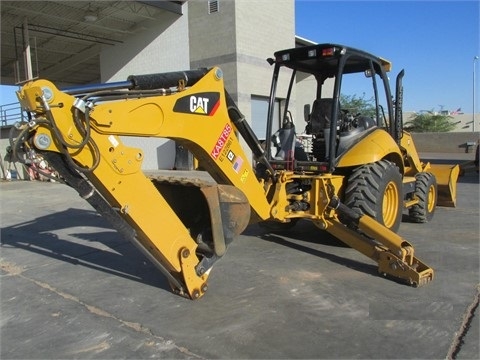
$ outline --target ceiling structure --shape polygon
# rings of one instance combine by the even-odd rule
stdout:
[[[1,85],[11,85],[26,79],[26,68],[24,58],[24,45],[29,43],[33,77],[43,77],[55,82],[73,84],[85,84],[100,81],[100,64],[99,55],[102,49],[122,43],[126,38],[144,31],[167,11],[181,14],[183,1],[17,1],[2,1],[0,2],[1,18]]]

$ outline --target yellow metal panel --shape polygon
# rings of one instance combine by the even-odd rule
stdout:
[[[165,97],[158,96],[141,99],[130,99],[119,102],[114,102],[97,105],[91,115],[95,125],[97,126],[97,131],[107,133],[115,133],[124,135],[147,136],[154,136],[160,132],[164,121],[164,116],[161,104],[165,102]]]
[[[388,155],[394,153],[401,159],[401,154],[396,143],[390,135],[384,129],[375,129],[358,143],[353,146],[350,150],[340,157],[337,167],[342,167],[357,166],[366,164],[376,162],[384,158]]]
[[[400,145],[404,150],[408,161],[408,165],[405,169],[405,175],[410,176],[414,176],[419,172],[425,171],[425,166],[428,166],[428,164],[424,164],[421,162],[411,134],[407,132],[403,132],[403,135],[401,140]]]
[[[151,97],[147,99],[118,101],[97,105],[91,115],[96,131],[104,134],[166,137],[183,143],[192,153],[219,183],[230,184],[240,189],[250,199],[252,208],[261,219],[268,219],[270,215],[270,205],[266,199],[264,187],[257,179],[253,171],[250,159],[246,155],[236,134],[236,128],[230,120],[226,104],[223,79],[217,77],[214,68],[192,87],[172,95]],[[186,108],[178,106],[186,103]],[[214,104],[212,99],[219,99]]]

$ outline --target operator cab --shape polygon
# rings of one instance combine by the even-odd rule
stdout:
[[[380,127],[394,135],[395,128],[389,119],[394,119],[392,99],[386,73],[392,68],[390,62],[360,50],[333,44],[320,44],[279,51],[275,53],[275,59],[268,59],[269,63],[275,66],[272,83],[269,106],[266,138],[272,140],[266,142],[267,157],[273,168],[278,170],[285,169],[300,172],[312,172],[316,173],[333,172],[342,155],[374,129]],[[278,99],[282,100],[282,119],[279,130],[272,134],[272,130],[279,120],[273,118],[273,105]],[[351,103],[360,100],[369,105],[367,110],[348,107],[341,102],[346,99]],[[278,84],[289,76],[289,84],[286,94],[277,93]],[[299,121],[294,121],[292,114],[297,114],[303,112],[306,125],[302,128]],[[347,97],[344,92],[354,92],[354,96]],[[364,95],[357,97],[357,92]]]

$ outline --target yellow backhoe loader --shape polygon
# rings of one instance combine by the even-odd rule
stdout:
[[[291,226],[301,219],[306,219],[377,262],[379,272],[415,286],[426,284],[433,279],[434,271],[415,256],[413,245],[395,233],[404,206],[414,221],[425,222],[433,215],[437,199],[436,172],[450,191],[444,195],[451,206],[455,200],[455,169],[437,169],[420,161],[410,135],[401,130],[401,75],[397,81],[395,115],[386,72],[391,65],[388,61],[355,49],[333,44],[324,44],[280,51],[268,62],[274,66],[265,144],[261,143],[224,87],[223,73],[219,67],[167,73],[131,76],[125,81],[92,85],[60,90],[46,79],[27,82],[18,93],[19,100],[30,121],[17,124],[18,135],[11,139],[14,155],[22,160],[22,152],[32,150],[41,154],[58,173],[64,183],[72,187],[117,229],[149,258],[167,278],[176,293],[194,299],[200,298],[207,290],[207,279],[215,262],[225,255],[229,243],[251,223],[260,222],[268,226]],[[216,182],[207,182],[193,178],[164,177],[146,173],[141,169],[145,154],[142,149],[126,146],[122,140],[124,136],[169,138],[188,149]],[[352,73],[363,73],[371,80],[376,93],[383,88],[385,105],[376,100],[376,113],[371,117],[342,111],[339,100],[342,79]],[[292,117],[293,85],[299,73],[315,77],[318,84],[312,109],[305,107],[306,131],[297,135]],[[284,69],[291,75],[289,90],[283,98],[282,126],[277,130],[273,116],[279,75]],[[333,91],[328,95],[321,87],[327,79],[333,80]],[[248,152],[241,146],[241,138],[248,145]],[[250,151],[255,159],[255,166],[250,160]]]

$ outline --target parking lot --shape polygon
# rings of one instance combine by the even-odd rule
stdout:
[[[287,232],[270,234],[257,225],[251,225],[229,248],[226,255],[211,271],[208,294],[196,302],[173,294],[162,275],[129,243],[112,230],[75,191],[59,183],[18,181],[0,182],[1,220],[1,359],[201,358],[319,358],[438,359],[452,356],[461,359],[479,359],[479,322],[477,310],[479,285],[479,180],[477,172],[469,172],[459,179],[456,208],[438,208],[432,221],[426,224],[401,223],[400,234],[414,245],[417,257],[435,269],[435,280],[422,288],[414,288],[380,277],[372,261],[305,221]]]

